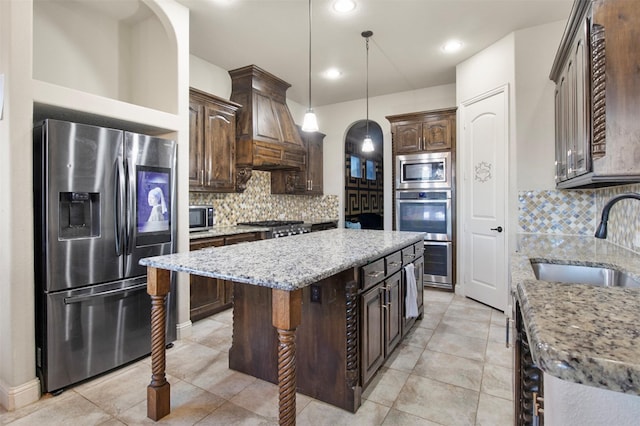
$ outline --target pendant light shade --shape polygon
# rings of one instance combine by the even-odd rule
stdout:
[[[373,142],[371,137],[367,134],[363,140],[362,149],[363,152],[372,152],[374,151],[374,147]]]
[[[317,118],[315,114],[311,108],[310,107],[306,113],[305,113],[303,121],[302,130],[306,132],[309,132],[318,131],[318,127]]]
[[[368,93],[369,85],[369,38],[373,35],[373,31],[364,31],[360,34],[366,39],[366,132],[365,137],[362,144],[362,152],[374,152],[374,147],[372,139],[369,134],[369,97]]]
[[[308,102],[309,102],[307,111],[305,114],[303,121],[302,130],[306,132],[311,132],[318,131],[318,125],[316,116],[311,106],[311,48],[312,26],[311,0],[309,0],[308,10],[309,26],[309,66],[308,81]]]

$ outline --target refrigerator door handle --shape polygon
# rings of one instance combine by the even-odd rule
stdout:
[[[133,241],[135,217],[135,201],[136,191],[134,190],[135,186],[135,180],[133,174],[133,165],[128,159],[125,170],[126,174],[126,179],[128,183],[127,199],[126,220],[126,255],[132,254],[134,242]]]
[[[116,181],[114,197],[115,213],[115,234],[116,254],[120,257],[123,253],[123,245],[124,241],[123,226],[122,222],[123,214],[125,190],[125,181],[123,161],[122,157],[118,155],[116,171]]]
[[[65,297],[64,301],[65,305],[84,302],[88,300],[98,298],[102,298],[122,293],[126,295],[126,293],[140,290],[146,288],[148,284],[144,283],[133,286],[120,289],[110,290],[98,293],[91,294],[79,296]]]

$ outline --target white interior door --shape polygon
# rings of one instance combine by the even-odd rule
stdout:
[[[466,296],[503,311],[507,307],[506,238],[506,214],[508,135],[508,95],[506,86],[464,103],[461,108],[463,144],[465,155],[461,203],[463,207],[463,266],[464,292]]]

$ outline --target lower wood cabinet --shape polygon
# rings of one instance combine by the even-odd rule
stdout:
[[[543,373],[534,362],[532,356],[529,343],[524,324],[519,303],[515,303],[515,324],[516,328],[515,332],[514,351],[514,404],[515,424],[518,426],[544,426],[544,399],[543,394],[544,390],[543,377]]]
[[[196,321],[231,307],[233,303],[233,287],[232,282],[220,279],[191,275],[190,280],[190,318],[192,322]],[[259,240],[263,238],[263,234],[255,232],[218,237],[198,239],[191,241],[190,246],[191,251],[209,247],[215,247],[234,244],[242,242]]]
[[[406,262],[421,262],[422,255],[417,258],[414,245],[409,245],[403,249],[372,261],[366,265],[345,270],[302,289],[301,322],[296,331],[296,354],[297,392],[353,412],[362,405],[362,394],[384,362],[398,346],[406,332],[404,318],[405,307],[404,254],[406,249]],[[274,383],[278,383],[278,335],[272,324],[272,290],[269,288],[234,282],[234,313],[232,345],[229,352],[229,368]],[[418,314],[423,312],[422,302]]]
[[[406,289],[406,273],[403,267],[410,263],[414,263],[414,273],[416,278],[418,311],[422,316],[423,308],[423,287],[422,274],[424,262],[422,254],[423,243],[421,242],[361,267],[362,285],[364,291],[360,297],[362,334],[361,345],[361,372],[363,388],[368,384],[385,360],[399,344],[403,337],[415,323],[416,318],[406,318],[406,305],[405,301]]]

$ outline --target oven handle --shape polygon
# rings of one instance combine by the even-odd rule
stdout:
[[[105,291],[103,292],[86,295],[69,297],[64,298],[64,304],[82,303],[81,302],[96,298],[102,298],[118,294],[123,293],[131,292],[146,288],[148,284],[144,283],[133,286],[124,288]]]

